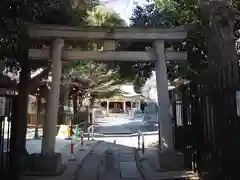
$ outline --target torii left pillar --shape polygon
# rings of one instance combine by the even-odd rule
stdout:
[[[54,40],[51,46],[50,56],[51,64],[52,79],[51,84],[51,88],[48,92],[47,98],[46,115],[45,117],[43,133],[42,148],[41,154],[35,154],[33,159],[33,163],[32,167],[34,172],[42,172],[52,174],[57,174],[61,172],[64,168],[61,161],[61,153],[55,153],[55,148],[57,129],[57,121],[58,115],[59,99],[60,87],[62,67],[61,54],[62,56],[62,49],[64,45],[63,39],[58,38]]]
[[[43,135],[42,148],[42,153],[44,154],[49,153],[47,154],[53,153],[55,152],[55,148],[57,129],[56,124],[57,126],[58,111],[59,103],[60,85],[61,81],[62,63],[61,58],[62,50],[64,43],[63,39],[58,38],[60,39],[55,39],[52,44],[51,51],[50,51],[52,79],[51,84],[51,88],[48,93],[47,100],[46,118],[45,118]]]

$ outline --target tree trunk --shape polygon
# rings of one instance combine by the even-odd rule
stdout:
[[[209,44],[208,42],[209,50],[209,54],[208,52],[210,66],[213,68],[221,68],[221,71],[215,72],[216,76],[212,81],[216,83],[220,82],[224,79],[224,83],[218,84],[217,87],[224,88],[233,86],[238,86],[239,80],[238,75],[239,77],[238,68],[238,58],[236,50],[235,40],[234,33],[234,24],[236,16],[236,13],[232,6],[224,1],[214,2],[211,6],[211,11],[208,32]],[[229,76],[228,72],[229,74],[233,73],[233,76]],[[216,74],[220,72],[222,74]],[[217,69],[212,69],[215,70]]]
[[[72,125],[75,125],[81,123],[78,121],[77,114],[78,110],[77,101],[77,95],[75,94],[73,94],[73,112]]]
[[[27,123],[28,113],[27,115],[28,103],[28,92],[25,87],[28,87],[28,83],[30,72],[30,68],[29,68],[27,60],[21,64],[20,82],[17,88],[18,92],[18,94],[14,100],[13,105],[12,114],[11,133],[11,137],[10,150],[11,154],[10,161],[12,170],[12,174],[14,177],[14,174],[19,175],[19,173],[23,172],[28,166],[28,153],[26,149],[26,141]]]
[[[78,110],[77,101],[77,96],[75,93],[73,96],[73,112],[74,116],[75,116]]]
[[[26,139],[27,127],[28,111],[27,113],[28,107],[28,90],[26,90],[26,87],[28,87],[28,83],[30,76],[30,68],[29,68],[27,63],[22,63],[21,71],[20,76],[20,80],[18,88],[17,105],[17,114],[18,120],[19,138],[18,136],[19,141],[20,151],[25,154],[26,152],[27,154],[26,147]]]
[[[229,119],[231,119],[233,124],[239,120],[235,118],[235,103],[233,103],[230,97],[235,97],[235,93],[236,89],[239,85],[239,64],[236,49],[234,35],[234,23],[236,16],[236,12],[230,4],[226,1],[213,1],[208,4],[204,3],[207,7],[201,7],[203,13],[208,15],[207,33],[208,33],[208,56],[210,75],[205,85],[209,85],[209,92],[216,92],[216,95],[210,96],[213,103],[214,112],[217,112],[215,116],[217,120],[214,124],[216,133],[214,133],[213,138],[219,150],[220,154],[219,158],[220,162],[208,161],[204,165],[203,163],[204,168],[210,167],[206,170],[210,173],[211,179],[220,179],[218,178],[227,179],[230,174],[232,179],[238,179],[238,160],[239,144],[236,138],[239,137],[239,129],[229,124]],[[208,8],[208,14],[207,14],[204,9]],[[228,139],[227,141],[223,141],[222,139]],[[225,173],[218,173],[223,172]]]
[[[90,98],[90,103],[89,107],[91,111],[92,111],[92,110],[94,107],[95,98],[96,97],[92,96]]]
[[[10,151],[10,171],[15,173],[11,173],[9,179],[18,179],[18,177],[20,173],[20,154],[21,156],[20,148],[20,144],[18,138],[20,130],[19,131],[18,124],[19,124],[17,116],[17,97],[14,97],[12,103],[12,113],[11,126],[11,130]]]
[[[67,106],[68,102],[70,89],[67,87],[62,87],[60,90],[60,98],[59,103],[60,101],[59,114],[59,123],[62,124],[66,124],[69,123],[65,120],[68,118],[65,117],[64,110],[64,106]]]
[[[37,96],[36,99],[37,97],[36,102],[37,106],[36,113],[37,116],[36,121],[36,128],[35,126],[36,129],[34,130],[38,129],[40,120],[41,115],[40,117],[41,113],[41,96]]]

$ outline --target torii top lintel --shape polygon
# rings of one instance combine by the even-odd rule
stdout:
[[[97,40],[101,39],[106,40],[106,39],[113,40],[136,40],[145,41],[162,40],[177,41],[184,40],[187,35],[187,30],[186,26],[179,26],[179,27],[159,29],[160,28],[144,28],[122,27],[113,28],[91,27],[88,26],[84,27],[75,27],[55,25],[33,24],[35,25],[29,25],[28,32],[30,38],[35,39],[44,39],[61,38],[69,40]]]

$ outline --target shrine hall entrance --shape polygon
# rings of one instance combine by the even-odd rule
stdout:
[[[124,113],[124,111],[123,106],[124,108],[123,102],[110,102],[109,105],[109,112],[112,113]]]

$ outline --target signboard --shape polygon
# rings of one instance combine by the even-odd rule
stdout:
[[[114,96],[110,99],[117,100],[119,100],[123,98],[120,96]]]
[[[1,117],[5,116],[5,111],[6,101],[6,97],[0,97],[0,115]]]
[[[65,139],[70,137],[70,130],[69,126],[65,125],[60,125],[59,131],[57,137],[57,138],[61,139]]]
[[[16,90],[12,89],[10,89],[0,88],[0,95],[17,95],[18,93]]]
[[[240,118],[240,91],[236,91],[236,102],[237,112],[237,116],[239,116]]]

